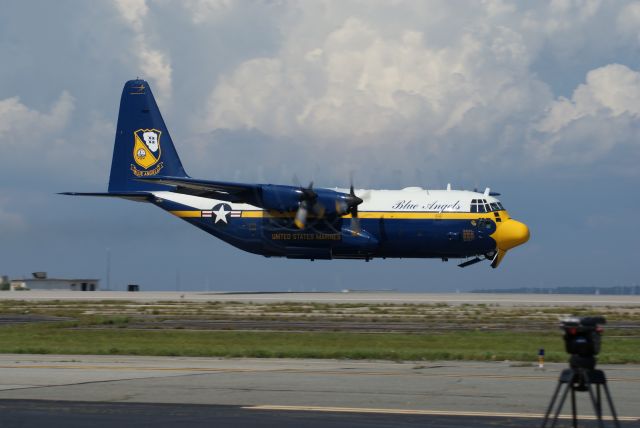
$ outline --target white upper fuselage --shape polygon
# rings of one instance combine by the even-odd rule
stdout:
[[[492,196],[477,192],[462,190],[429,190],[416,187],[408,187],[401,190],[378,190],[356,189],[355,194],[363,199],[363,203],[359,205],[359,211],[414,212],[467,213],[472,212],[472,201],[476,206],[476,212],[486,212],[498,210],[490,204],[499,204],[499,200]],[[212,205],[225,201],[171,192],[152,192],[158,197],[186,205],[198,209],[210,209]],[[263,210],[262,208],[243,203],[227,203],[235,210]],[[334,188],[336,192],[349,193],[348,189]],[[484,208],[485,203],[488,204],[488,210]],[[477,209],[481,204],[483,209]]]
[[[489,204],[495,204],[500,203],[495,197],[476,192],[461,190],[429,190],[418,187],[408,187],[401,190],[355,190],[356,195],[362,198],[364,202],[358,207],[360,211],[372,211],[435,212],[471,212],[472,201],[482,200]],[[348,193],[349,189],[333,189],[339,192]]]

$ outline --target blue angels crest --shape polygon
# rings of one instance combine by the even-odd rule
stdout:
[[[136,164],[145,169],[148,169],[155,165],[159,162],[161,155],[161,136],[162,132],[156,129],[139,129],[134,132],[134,144],[133,157]]]

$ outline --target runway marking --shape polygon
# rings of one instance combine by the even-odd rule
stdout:
[[[195,372],[228,373],[286,373],[316,375],[366,376],[430,377],[498,379],[513,380],[555,380],[555,372],[548,375],[511,375],[464,373],[434,373],[414,372],[408,373],[394,372],[327,370],[283,369],[268,369],[216,368],[194,367],[147,367],[125,366],[95,365],[0,365],[0,369],[51,369],[74,370],[103,370],[122,371]],[[640,378],[620,377],[608,377],[609,381],[640,382]]]
[[[343,407],[299,406],[272,405],[257,405],[253,406],[243,406],[242,409],[253,410],[294,411],[321,412],[348,413],[363,413],[386,414],[413,415],[438,416],[456,416],[479,417],[529,418],[540,419],[544,418],[544,414],[540,413],[490,412],[460,411],[449,411],[406,409],[355,408]],[[640,417],[618,416],[619,421],[640,421]],[[579,419],[586,420],[596,420],[595,415],[589,415],[585,416],[581,415]],[[560,419],[571,419],[572,415],[559,415]],[[612,416],[604,416],[603,420],[612,420]]]

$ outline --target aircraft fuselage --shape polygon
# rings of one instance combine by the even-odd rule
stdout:
[[[267,256],[312,259],[369,259],[377,257],[392,258],[460,258],[491,254],[497,249],[496,232],[505,223],[514,222],[495,197],[475,192],[451,190],[428,190],[410,188],[402,190],[356,190],[356,195],[367,195],[359,210],[360,231],[351,228],[351,214],[319,219],[310,218],[304,230],[294,224],[294,212],[267,211],[255,206],[169,192],[154,192],[155,198],[153,203],[199,228],[245,251]],[[483,212],[478,212],[481,204]]]

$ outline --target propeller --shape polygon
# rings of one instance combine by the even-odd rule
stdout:
[[[356,196],[353,181],[353,175],[350,173],[350,185],[349,194],[342,199],[336,202],[336,212],[344,214],[351,214],[350,230],[355,233],[360,233],[361,229],[358,214],[358,206],[364,202],[361,197]]]
[[[323,218],[327,209],[318,200],[318,195],[313,189],[313,182],[311,182],[307,188],[300,186],[300,202],[294,220],[295,226],[303,230],[306,226],[307,219],[310,211],[318,218]],[[339,216],[346,214],[351,214],[351,223],[350,227],[353,232],[358,233],[361,231],[358,215],[358,205],[363,204],[363,199],[355,195],[355,188],[351,179],[350,189],[348,194],[340,194],[335,203],[335,213]]]
[[[351,222],[350,229],[356,233],[360,233],[361,229],[358,214],[358,205],[362,204],[364,199],[358,198],[355,194],[353,182],[351,182],[349,196],[347,197],[347,201],[349,208],[349,212],[351,215]]]
[[[316,216],[324,216],[324,208],[321,204],[317,203],[318,195],[313,189],[313,182],[311,182],[307,188],[300,186],[300,193],[301,193],[299,206],[295,216],[294,223],[300,229],[305,229],[309,210],[309,206]]]

